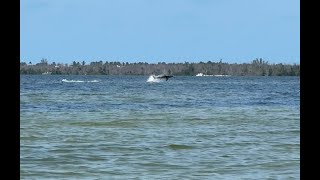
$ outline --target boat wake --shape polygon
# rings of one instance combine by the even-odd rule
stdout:
[[[62,79],[62,82],[73,83],[77,83],[81,82],[79,83],[84,82],[100,82],[98,80],[86,81],[76,80],[72,80]]]

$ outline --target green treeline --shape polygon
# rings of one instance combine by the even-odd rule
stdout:
[[[213,62],[209,61],[207,62],[191,63],[187,62],[181,63],[170,63],[160,62],[156,64],[149,64],[145,62],[132,63],[124,62],[110,62],[96,61],[86,65],[86,61],[78,62],[74,61],[71,65],[52,62],[50,65],[46,59],[42,59],[41,62],[33,65],[32,63],[20,62],[20,74],[41,74],[49,71],[51,74],[70,75],[141,75],[160,74],[164,73],[179,76],[193,76],[199,73],[203,73],[209,75],[220,75],[243,76],[300,76],[300,65],[294,64],[270,64],[260,58],[254,60],[250,63],[245,63],[239,64],[235,63],[231,64],[220,61],[218,62]]]

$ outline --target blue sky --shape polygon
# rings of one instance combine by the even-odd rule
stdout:
[[[166,0],[20,0],[20,57],[23,62],[39,62],[43,58],[47,58],[49,63],[54,62],[70,63],[74,61],[84,61],[88,62],[97,61],[144,62],[152,63],[163,62],[184,62],[217,61],[221,59],[225,62],[234,63],[250,62],[256,58],[262,58],[272,63],[300,64],[300,0],[294,0]]]

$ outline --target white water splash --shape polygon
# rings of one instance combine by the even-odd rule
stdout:
[[[152,75],[150,76],[149,77],[147,81],[147,82],[152,83],[156,82],[156,83],[164,81],[161,79],[154,78],[154,76]]]

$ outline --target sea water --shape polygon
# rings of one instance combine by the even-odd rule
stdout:
[[[20,173],[21,179],[209,179],[300,179],[300,77],[207,77],[175,76],[167,81],[152,83],[147,82],[149,76],[99,76],[21,75],[20,86]]]

